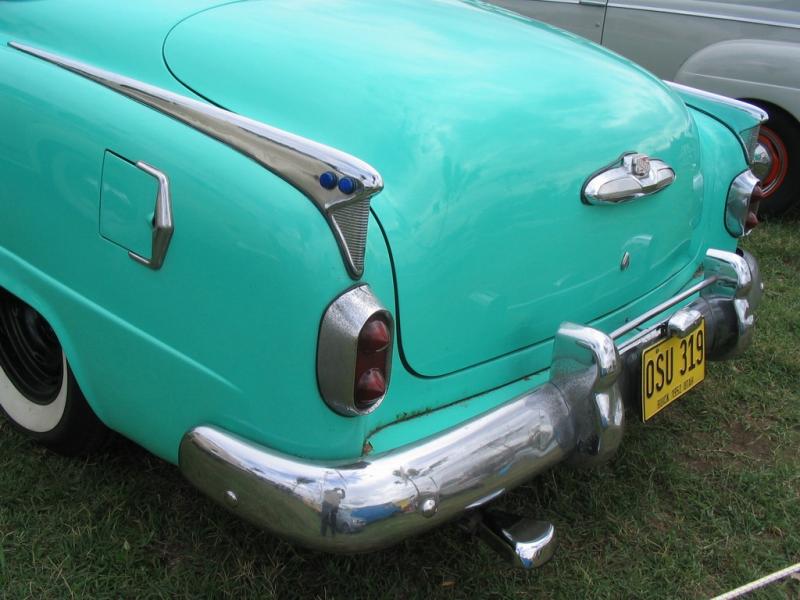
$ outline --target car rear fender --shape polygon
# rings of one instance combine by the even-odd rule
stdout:
[[[340,417],[325,407],[317,390],[314,359],[320,319],[330,301],[352,284],[324,217],[297,190],[247,157],[177,121],[81,77],[8,47],[0,50],[0,230],[0,284],[41,312],[55,328],[90,405],[105,423],[165,459],[176,461],[181,436],[200,421],[220,422],[267,445],[308,456],[359,454],[366,424]],[[156,271],[131,259],[126,248],[104,237],[98,223],[104,155],[108,149],[131,162],[145,161],[169,176],[174,216],[174,231],[163,266]],[[391,276],[385,247],[375,223],[368,239],[366,282]],[[392,290],[377,284],[374,289],[391,309]],[[308,431],[326,431],[330,436],[322,443]]]

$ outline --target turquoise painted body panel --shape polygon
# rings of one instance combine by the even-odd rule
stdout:
[[[689,285],[707,247],[733,249],[737,242],[724,231],[724,203],[730,181],[747,166],[735,135],[713,118],[690,110],[651,76],[602,50],[469,3],[408,1],[392,3],[341,2],[333,15],[327,2],[246,2],[206,11],[219,2],[113,3],[84,0],[66,6],[53,2],[7,3],[0,14],[0,259],[0,284],[41,311],[57,332],[85,396],[104,423],[173,462],[183,433],[208,422],[285,453],[314,458],[358,457],[367,439],[383,450],[432,433],[512,398],[517,389],[544,379],[556,324],[569,319],[611,330]],[[320,320],[330,302],[352,284],[326,221],[310,201],[281,179],[230,148],[174,120],[85,79],[5,46],[13,39],[196,98],[206,96],[229,109],[349,152],[377,167],[387,188],[373,200],[363,280],[397,319],[400,334],[389,393],[377,412],[356,419],[337,415],[322,402],[316,381],[316,347]],[[129,259],[125,245],[105,239],[99,222],[104,156],[108,150],[132,162],[143,160],[170,175],[176,229],[164,267],[156,273]],[[679,177],[668,191],[625,207],[589,207],[580,203],[580,185],[592,173],[630,149],[648,153],[672,163]],[[364,23],[364,35],[331,36],[335,22]],[[236,27],[238,42],[227,47],[206,37]],[[625,249],[635,256],[626,274],[617,266]]]
[[[336,4],[289,0],[233,3],[198,14],[174,28],[165,43],[165,57],[173,73],[190,88],[225,107],[346,149],[379,169],[387,188],[372,204],[392,247],[399,298],[399,328],[404,356],[413,371],[430,377],[450,373],[547,340],[564,319],[582,323],[628,304],[682,269],[699,251],[702,190],[696,187],[700,156],[693,124],[684,104],[658,80],[619,57],[529,21],[516,20],[457,2],[426,3],[422,20],[420,2],[380,4],[365,0]],[[666,160],[679,174],[676,183],[659,195],[620,207],[592,207],[581,202],[581,190],[588,176],[633,150]],[[307,51],[331,32],[346,30],[359,20],[370,24],[350,43],[327,44],[323,54]],[[632,253],[631,268],[622,273],[618,265],[625,251]],[[245,32],[231,39],[226,31]],[[371,135],[354,135],[362,127]]]
[[[100,233],[104,238],[148,259],[152,259],[152,223],[158,188],[157,180],[131,163],[111,152],[105,152],[102,168],[100,210]]]

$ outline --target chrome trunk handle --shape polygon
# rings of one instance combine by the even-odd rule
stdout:
[[[586,182],[582,191],[582,200],[585,204],[594,205],[613,205],[623,203],[653,194],[665,188],[673,183],[676,176],[674,170],[662,160],[651,158],[641,153],[627,153],[611,165],[596,173]]]

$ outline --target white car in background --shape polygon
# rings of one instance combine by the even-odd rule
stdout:
[[[750,102],[764,108],[770,116],[768,123],[761,128],[760,143],[764,153],[762,212],[778,215],[800,200],[800,0],[491,0],[494,4],[573,32],[628,57],[664,79]]]

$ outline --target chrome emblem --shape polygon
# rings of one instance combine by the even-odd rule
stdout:
[[[637,177],[641,178],[647,176],[650,172],[651,164],[648,156],[641,154],[629,155],[630,159],[628,165],[631,173]]]
[[[631,152],[625,154],[616,161],[590,178],[586,183],[582,191],[582,202],[591,205],[611,205],[625,203],[646,196],[654,194],[672,184],[676,176],[674,170],[662,160],[649,157],[640,153]]]

